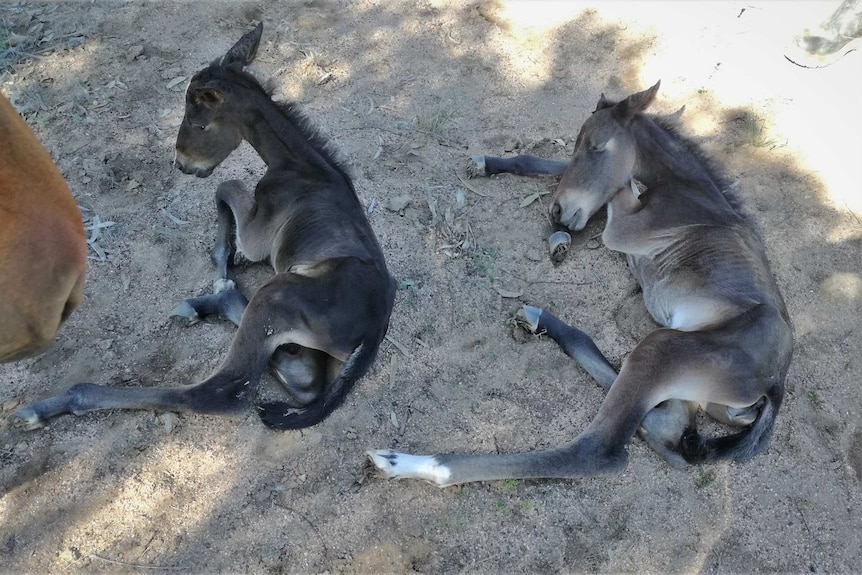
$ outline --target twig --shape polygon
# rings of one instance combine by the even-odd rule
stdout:
[[[464,187],[474,193],[482,197],[490,197],[489,195],[478,191],[477,189],[466,182],[456,170],[453,170],[456,176]]]
[[[510,276],[529,285],[538,284],[546,284],[569,285],[576,286],[591,285],[595,282],[590,281],[588,282],[576,282],[568,280],[529,280],[513,273],[503,271],[501,274]]]
[[[181,571],[186,568],[181,567],[173,567],[150,565],[139,564],[120,561],[111,559],[95,554],[88,554],[88,557],[98,559],[113,564],[142,569],[159,569],[171,571]]]
[[[808,523],[804,514],[799,504],[799,500],[795,498],[792,498],[795,507],[802,521],[803,526],[808,535],[814,542],[816,552],[822,552],[822,546],[818,538],[814,535],[809,527]]]
[[[273,500],[273,505],[280,508],[295,514],[308,524],[317,535],[320,542],[323,548],[325,558],[329,556],[329,550],[326,544],[323,536],[315,524],[304,514],[288,506]]]
[[[385,337],[385,339],[394,345],[405,357],[410,358],[412,357],[408,349],[402,344],[387,334]]]

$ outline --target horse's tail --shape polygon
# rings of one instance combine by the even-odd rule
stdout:
[[[702,436],[693,428],[689,428],[684,434],[680,443],[680,451],[687,462],[693,464],[706,464],[728,459],[739,461],[745,461],[764,451],[769,444],[773,431],[774,423],[783,399],[784,392],[783,385],[776,385],[768,393],[755,421],[744,430],[738,433],[726,436],[713,438],[706,438]]]
[[[309,427],[321,422],[340,406],[357,381],[367,373],[376,358],[379,346],[379,340],[375,342],[363,341],[349,356],[337,378],[327,387],[323,393],[302,411],[294,411],[286,402],[275,402],[262,404],[258,406],[260,418],[268,426],[278,430],[300,429]]]

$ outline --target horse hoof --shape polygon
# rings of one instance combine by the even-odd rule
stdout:
[[[538,332],[538,324],[542,312],[541,308],[525,305],[516,312],[515,319],[518,324],[527,331],[534,334]]]
[[[24,406],[14,412],[10,418],[10,425],[13,429],[26,431],[38,429],[44,426],[45,422],[31,406]]]
[[[230,279],[220,278],[215,280],[213,284],[213,294],[217,294],[231,289],[235,289],[236,285],[234,281]]]
[[[467,173],[470,178],[479,177],[486,177],[487,175],[484,156],[479,155],[477,156],[472,156],[467,165],[466,168]]]
[[[557,231],[548,238],[549,251],[551,259],[554,264],[559,264],[566,258],[571,242],[571,237],[569,233],[564,231]]]
[[[191,324],[198,322],[200,318],[194,307],[186,300],[184,300],[175,307],[170,314],[171,317],[180,317],[189,320]]]

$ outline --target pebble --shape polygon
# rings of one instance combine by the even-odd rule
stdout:
[[[130,47],[126,55],[127,61],[131,62],[143,54],[144,49],[143,45],[135,45]]]
[[[411,200],[410,197],[411,196],[403,195],[392,198],[387,202],[386,207],[389,210],[393,212],[399,212],[404,209],[409,205]]]

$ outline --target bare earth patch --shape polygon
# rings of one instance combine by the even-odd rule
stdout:
[[[797,68],[782,58],[783,46],[799,28],[817,24],[828,6],[798,2],[698,3],[634,3],[315,0],[300,2],[97,2],[0,5],[0,87],[20,109],[63,171],[87,220],[92,248],[85,298],[50,350],[39,358],[0,368],[0,572],[500,573],[505,572],[852,572],[862,570],[862,404],[860,344],[862,301],[862,211],[857,176],[862,150],[862,124],[857,87],[862,58],[858,51],[822,71]],[[601,216],[573,238],[566,261],[555,267],[548,258],[546,204],[555,181],[504,176],[469,180],[465,167],[471,155],[528,152],[562,159],[571,153],[576,131],[603,92],[617,98],[662,79],[656,111],[671,112],[685,104],[685,124],[736,179],[761,230],[796,328],[796,353],[771,449],[747,464],[673,470],[636,440],[627,472],[611,480],[493,482],[440,490],[420,482],[387,482],[369,468],[364,452],[371,448],[400,448],[411,452],[525,450],[562,444],[586,426],[602,399],[602,390],[548,340],[526,335],[511,321],[521,303],[543,306],[591,334],[617,364],[651,326],[623,259],[600,245]],[[235,330],[221,321],[187,326],[167,316],[179,300],[209,291],[212,273],[209,255],[215,232],[214,190],[219,182],[236,177],[253,186],[264,166],[246,145],[204,181],[169,169],[187,79],[261,19],[266,29],[253,73],[272,82],[277,98],[294,99],[343,153],[400,289],[389,333],[375,367],[332,418],[308,431],[280,433],[267,430],[252,412],[236,419],[167,413],[117,412],[62,418],[36,433],[12,430],[5,421],[16,407],[83,381],[143,387],[200,381],[222,360]],[[238,276],[248,294],[269,272],[249,265]]]

